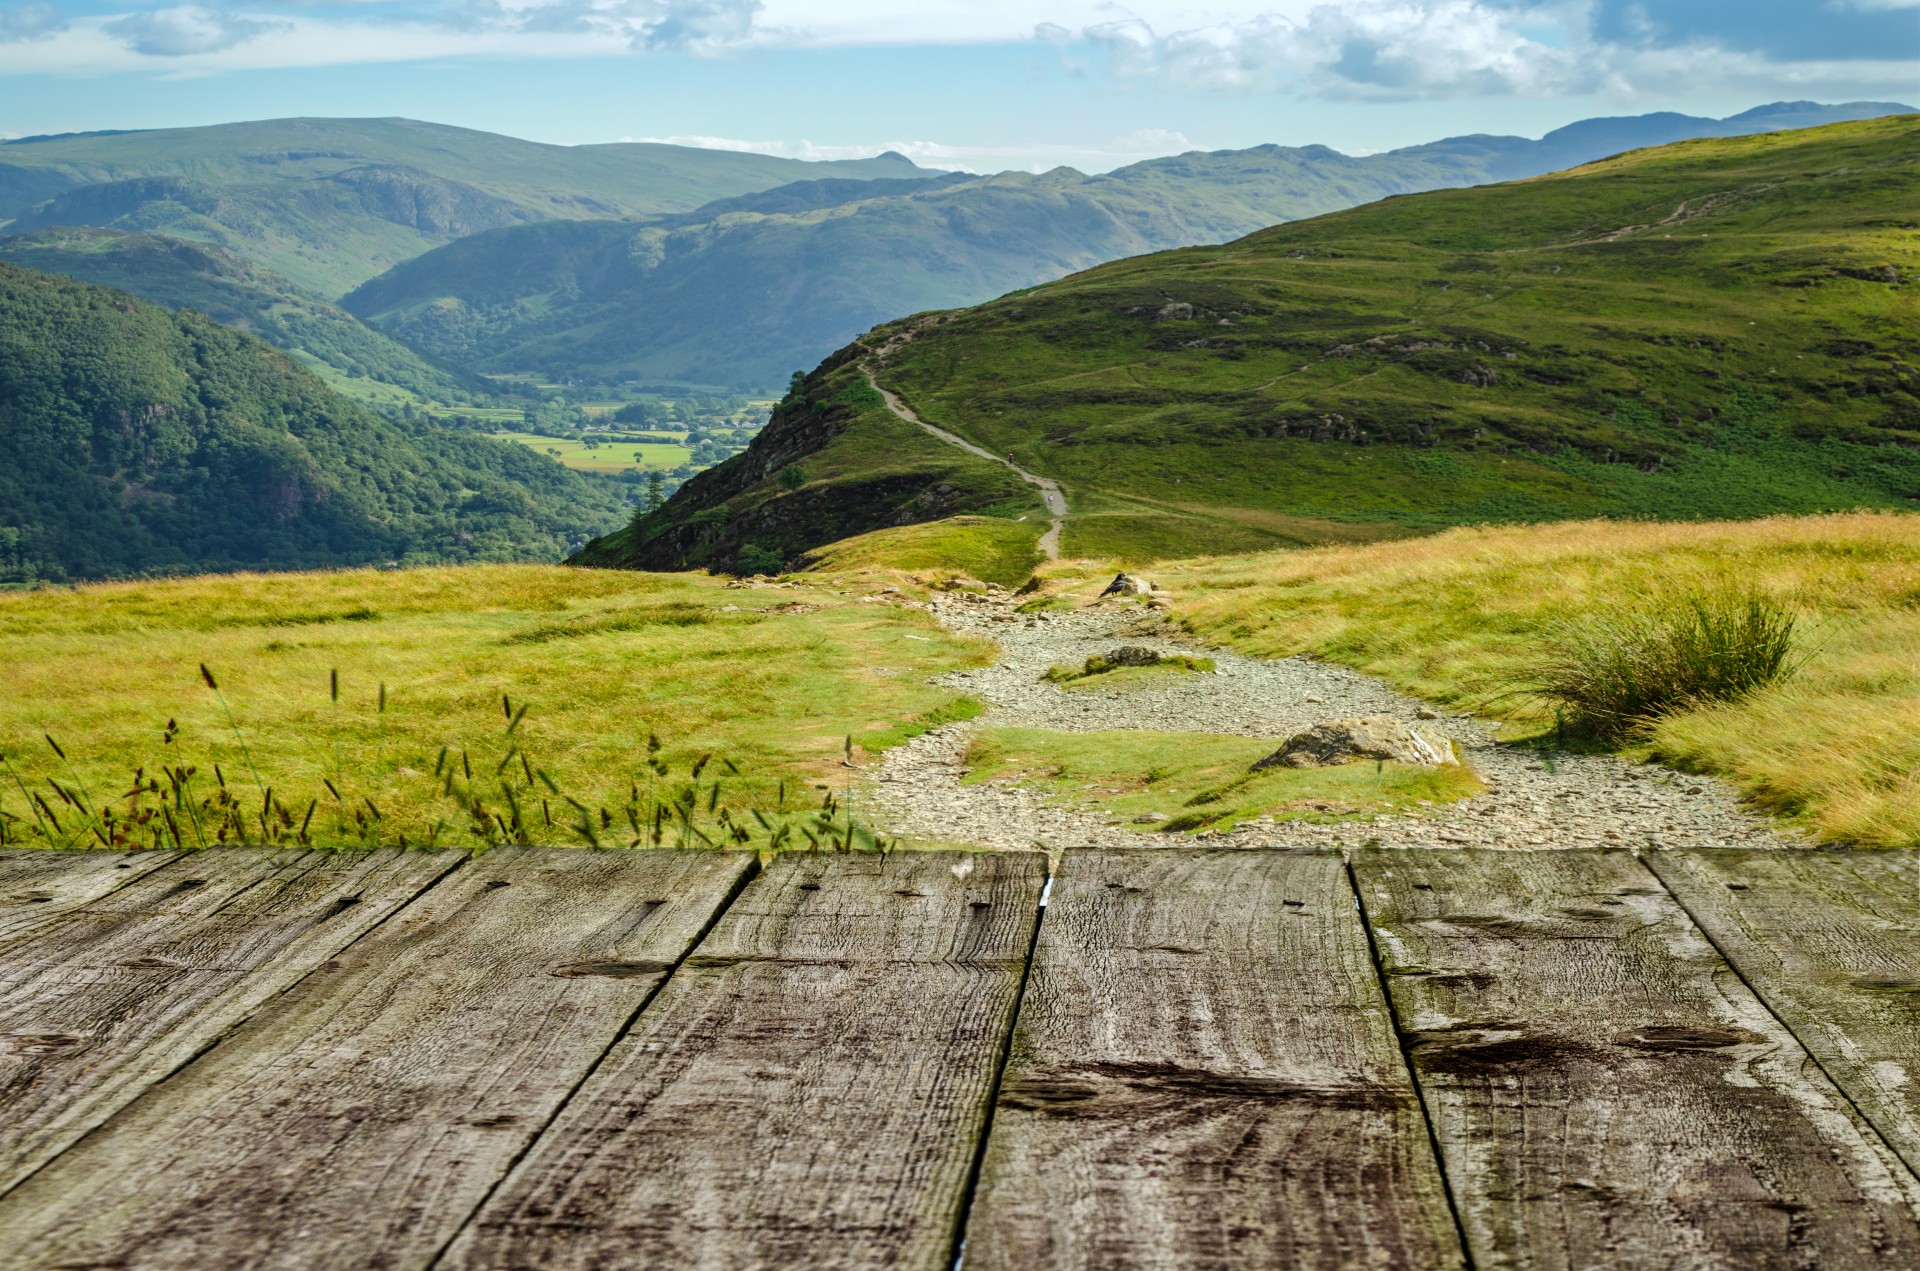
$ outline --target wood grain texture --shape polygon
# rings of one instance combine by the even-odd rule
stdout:
[[[137,1102],[0,1202],[0,1227],[9,1237],[0,1268],[95,1266],[144,1271],[222,1271],[229,1268],[425,1268],[701,934],[753,862],[737,853],[500,849],[463,868],[283,995],[206,1055]]]
[[[967,1232],[968,1271],[1015,1271],[1027,1268],[1441,1268],[1461,1266],[1459,1241],[1416,1094],[1402,1058],[1343,861],[1336,853],[1125,849],[1068,851],[1046,910]]]
[[[1029,950],[1046,863],[1038,854],[895,853],[888,855],[784,855],[753,881],[454,1245],[443,1265],[450,1268],[945,1268]]]
[[[61,914],[82,907],[176,859],[180,853],[169,851],[70,851],[11,849],[0,851],[0,951],[14,939],[30,937],[32,930]]]
[[[1478,1268],[1879,1268],[1920,1265],[1919,1185],[1781,1026],[1735,976],[1653,876],[1627,853],[1374,851],[1356,857],[1356,874],[1470,1247]]]
[[[33,930],[5,947],[0,958],[0,1191],[5,1191],[157,1081],[174,1071],[265,1002],[364,933],[464,859],[458,853],[352,853],[210,849],[183,857]]]
[[[1912,1169],[1920,1170],[1920,855],[1910,851],[1714,851],[1652,855],[1648,862],[1763,1000],[1781,1017]]]

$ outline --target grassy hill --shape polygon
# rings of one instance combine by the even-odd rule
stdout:
[[[112,227],[219,243],[319,294],[332,298],[403,260],[467,234],[512,224],[563,219],[607,219],[684,211],[720,199],[813,177],[922,176],[922,170],[898,155],[855,161],[812,163],[751,154],[640,143],[565,147],[412,120],[304,118],[188,128],[30,138],[0,144],[0,220],[11,218],[12,232],[75,225]]]
[[[1221,242],[1267,226],[1408,192],[1534,175],[1642,145],[1904,110],[1876,103],[1827,108],[1801,102],[1770,107],[1720,122],[1672,114],[1583,122],[1536,141],[1513,137],[1465,137],[1359,158],[1317,146],[1186,154],[1090,176],[1064,168],[1041,174],[875,181],[819,180],[717,202],[692,213],[633,224],[585,223],[516,226],[476,234],[398,266],[344,298],[345,307],[415,346],[478,369],[607,380],[631,377],[771,388],[875,324],[907,313],[969,304],[1108,261],[1174,247]]]
[[[790,557],[856,531],[967,512],[1035,516],[1039,507],[994,466],[898,426],[859,377],[863,361],[925,418],[1062,483],[1072,504],[1065,553],[1140,559],[1417,533],[1457,524],[1584,517],[1731,518],[1861,507],[1912,507],[1920,498],[1920,239],[1920,118],[1901,117],[1765,136],[1680,143],[1529,181],[1401,198],[1260,232],[1233,243],[1125,260],[967,310],[890,323],[822,365],[746,454],[688,484],[663,511],[594,546],[590,563],[728,565],[743,551]],[[854,492],[883,467],[892,496],[863,505]]]
[[[107,289],[0,263],[0,491],[0,583],[108,577],[135,573],[336,566],[394,561],[551,559],[619,516],[617,487],[582,476],[527,448],[423,425],[398,425],[331,392],[283,352],[193,311],[171,312]]]
[[[441,403],[460,403],[494,395],[490,384],[476,376],[429,362],[413,350],[363,324],[342,309],[214,244],[116,230],[79,228],[46,230],[0,239],[0,258],[21,266],[120,289],[167,309],[192,308],[256,336],[294,355],[344,395],[374,401],[417,399]]]

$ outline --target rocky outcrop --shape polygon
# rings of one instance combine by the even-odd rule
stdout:
[[[1280,766],[1299,768],[1334,766],[1362,760],[1374,760],[1431,766],[1459,763],[1452,740],[1438,730],[1414,727],[1392,716],[1376,715],[1328,721],[1292,737],[1279,749],[1252,765],[1252,772]]]

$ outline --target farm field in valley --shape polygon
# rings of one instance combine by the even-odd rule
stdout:
[[[630,469],[671,468],[688,463],[692,451],[686,446],[660,443],[620,443],[601,441],[594,443],[515,432],[494,433],[499,439],[517,442],[544,454],[550,455],[569,467],[581,471],[614,473]]]

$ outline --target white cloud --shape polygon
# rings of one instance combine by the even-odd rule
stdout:
[[[61,11],[50,4],[36,2],[13,6],[0,7],[0,43],[10,43],[43,40],[67,29],[68,23]]]
[[[103,32],[121,39],[136,52],[150,56],[175,57],[218,52],[234,47],[272,31],[286,29],[287,24],[254,20],[191,4],[128,15],[103,24]]]
[[[1087,27],[1082,38],[1104,49],[1110,71],[1121,79],[1149,79],[1185,90],[1266,91],[1303,87],[1330,96],[1401,98],[1501,95],[1541,95],[1592,90],[1595,80],[1588,61],[1566,45],[1544,42],[1522,26],[1520,14],[1476,0],[1362,0],[1338,6],[1320,4],[1296,20],[1268,14],[1245,21],[1160,34],[1143,20],[1131,19]]]

